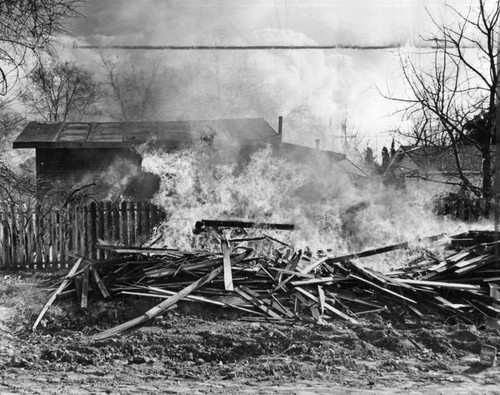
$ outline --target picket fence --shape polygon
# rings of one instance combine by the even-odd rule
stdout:
[[[148,202],[108,202],[93,202],[87,205],[74,204],[64,208],[29,207],[24,205],[14,205],[0,204],[0,268],[11,270],[55,270],[67,268],[71,261],[66,253],[71,252],[93,259],[104,259],[109,257],[109,251],[98,248],[98,241],[116,245],[138,246],[146,240],[155,226],[166,217],[164,212],[155,205]]]

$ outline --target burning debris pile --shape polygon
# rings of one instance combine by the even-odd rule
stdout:
[[[76,293],[81,307],[87,307],[89,296],[109,298],[121,295],[165,299],[137,318],[95,335],[94,339],[104,339],[140,325],[174,308],[179,301],[214,305],[241,312],[240,319],[284,323],[303,323],[326,324],[338,319],[357,324],[371,313],[401,321],[409,317],[441,320],[447,322],[477,323],[489,316],[497,316],[500,312],[500,282],[498,263],[495,250],[499,245],[491,231],[473,231],[452,237],[441,257],[429,250],[399,269],[384,273],[363,267],[360,259],[409,247],[407,242],[365,251],[360,253],[334,257],[322,252],[313,255],[308,251],[294,251],[292,247],[264,233],[258,237],[227,238],[226,234],[220,237],[221,249],[219,253],[199,251],[185,251],[164,248],[100,246],[115,253],[108,260],[94,261],[80,257],[58,288],[52,295],[33,326],[35,330],[50,306],[61,293]],[[447,239],[441,235],[428,239],[436,245],[443,245]],[[198,229],[213,224],[213,220],[198,224]]]

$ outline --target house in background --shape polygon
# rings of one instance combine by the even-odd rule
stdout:
[[[13,143],[15,149],[36,149],[36,175],[40,191],[56,188],[62,190],[70,191],[75,185],[89,183],[98,179],[103,193],[118,195],[135,200],[147,199],[153,196],[159,185],[158,177],[141,170],[141,156],[132,148],[146,142],[170,152],[191,147],[199,141],[204,141],[218,147],[227,160],[245,163],[252,153],[267,146],[271,146],[276,151],[298,160],[314,155],[324,157],[334,161],[345,159],[345,155],[282,142],[281,121],[278,133],[263,118],[245,118],[202,121],[128,122],[80,122],[48,123],[30,122]]]
[[[404,178],[407,184],[422,187],[424,187],[426,183],[430,190],[434,189],[436,193],[450,189],[450,183],[461,184],[460,180],[455,152],[451,146],[401,146],[396,152],[385,173],[397,177]],[[479,186],[482,181],[482,157],[480,151],[473,146],[461,146],[458,150],[458,158],[461,164],[462,172],[475,184]]]

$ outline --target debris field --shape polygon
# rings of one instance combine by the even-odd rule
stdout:
[[[76,297],[80,306],[85,309],[93,298],[109,299],[119,295],[133,295],[146,298],[158,298],[161,302],[136,318],[94,335],[92,340],[102,340],[141,325],[175,308],[179,301],[213,305],[238,311],[240,320],[286,324],[301,322],[324,325],[339,320],[355,324],[371,312],[403,322],[407,318],[432,320],[445,323],[477,324],[500,313],[500,273],[497,258],[500,244],[493,231],[471,231],[450,237],[436,236],[426,240],[434,246],[442,246],[439,254],[433,249],[422,249],[418,257],[386,273],[363,267],[360,259],[409,247],[408,242],[341,256],[333,256],[328,252],[295,251],[292,247],[266,234],[256,237],[229,238],[224,231],[220,238],[220,252],[196,251],[183,251],[165,248],[114,246],[101,243],[98,248],[108,250],[109,258],[105,260],[93,260],[75,255],[76,262],[52,294],[32,327],[34,331],[51,305],[59,298]]]

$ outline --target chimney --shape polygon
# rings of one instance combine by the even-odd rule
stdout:
[[[315,139],[315,143],[316,149],[317,150],[319,151],[320,143],[320,139]]]
[[[278,119],[278,134],[280,137],[282,142],[283,138],[282,132],[283,126],[283,116],[279,116]]]

